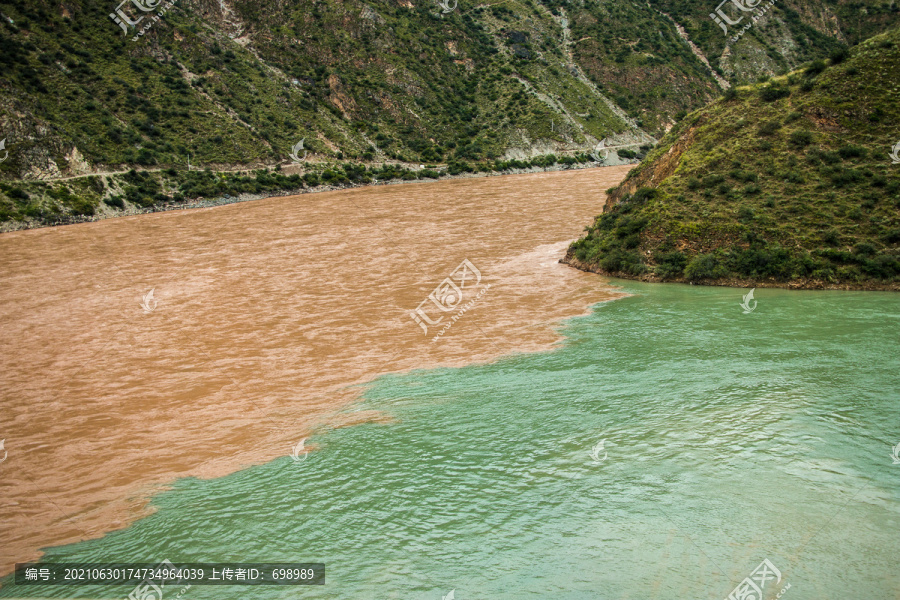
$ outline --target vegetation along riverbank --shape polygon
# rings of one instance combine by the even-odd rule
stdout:
[[[731,88],[721,99],[683,119],[620,185],[610,190],[603,211],[570,248],[564,261],[583,270],[648,281],[669,281],[724,285],[843,289],[900,290],[900,159],[896,158],[900,133],[893,125],[900,122],[900,105],[896,100],[896,76],[900,71],[900,30],[894,29],[804,68],[757,84]]]

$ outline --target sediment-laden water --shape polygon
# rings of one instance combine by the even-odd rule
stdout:
[[[461,368],[437,368],[383,376],[365,390],[361,401],[345,408],[346,421],[372,410],[391,419],[342,428],[321,427],[308,442],[317,449],[299,462],[287,456],[215,480],[182,479],[154,500],[159,512],[105,538],[50,550],[46,558],[55,561],[313,561],[327,564],[326,585],[304,589],[192,587],[186,597],[439,599],[453,590],[455,599],[643,599],[724,598],[766,559],[779,572],[766,580],[764,599],[897,598],[900,584],[893,548],[900,533],[900,466],[891,459],[891,446],[900,442],[897,299],[889,293],[757,290],[755,311],[743,314],[740,289],[618,282],[631,295],[596,305],[592,314],[566,322],[564,343],[554,349]],[[129,589],[82,589],[79,595],[123,598]],[[74,596],[72,589],[44,588],[46,597]]]
[[[568,241],[577,237],[603,204],[605,191],[624,177],[627,167],[374,187],[257,201],[208,209],[151,214],[55,228],[7,233],[0,237],[0,440],[5,440],[0,465],[0,575],[11,572],[14,563],[36,558],[40,548],[93,539],[149,514],[146,499],[181,477],[218,477],[283,456],[318,428],[389,419],[378,411],[341,412],[360,392],[351,386],[387,372],[488,362],[500,356],[549,348],[560,339],[552,328],[560,319],[584,313],[592,303],[614,296],[602,279],[556,264]],[[409,314],[418,308],[431,321],[427,334]],[[457,299],[447,279],[463,294]]]

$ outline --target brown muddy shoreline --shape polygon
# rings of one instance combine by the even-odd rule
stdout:
[[[621,272],[610,273],[595,265],[591,265],[580,261],[572,256],[571,252],[567,251],[565,256],[559,262],[582,271],[600,275],[649,283],[676,283],[698,285],[740,288],[778,288],[794,290],[834,290],[857,291],[900,291],[900,283],[879,284],[871,283],[860,284],[854,283],[830,283],[819,280],[804,279],[787,282],[761,279],[724,278],[694,282],[681,278],[664,280],[653,275],[636,276]]]

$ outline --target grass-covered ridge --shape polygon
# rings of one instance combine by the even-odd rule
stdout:
[[[900,138],[900,104],[896,100],[896,75],[900,70],[900,30],[893,30],[796,72],[763,84],[733,89],[715,103],[686,117],[611,194],[605,211],[570,248],[569,262],[607,274],[656,280],[818,287],[844,286],[900,289],[900,168],[888,155]]]

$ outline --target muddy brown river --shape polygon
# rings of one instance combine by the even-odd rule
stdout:
[[[585,313],[591,304],[616,295],[604,279],[557,264],[567,246],[602,208],[605,190],[619,182],[631,167],[622,167],[382,186],[262,200],[206,209],[160,213],[0,235],[0,399],[0,438],[5,440],[0,468],[0,575],[11,572],[15,563],[38,558],[39,549],[101,536],[147,514],[149,497],[179,477],[214,478],[291,453],[295,445],[314,430],[382,419],[382,415],[352,409],[361,384],[387,372],[485,362],[510,353],[544,351],[560,339],[554,329],[561,319]]]

